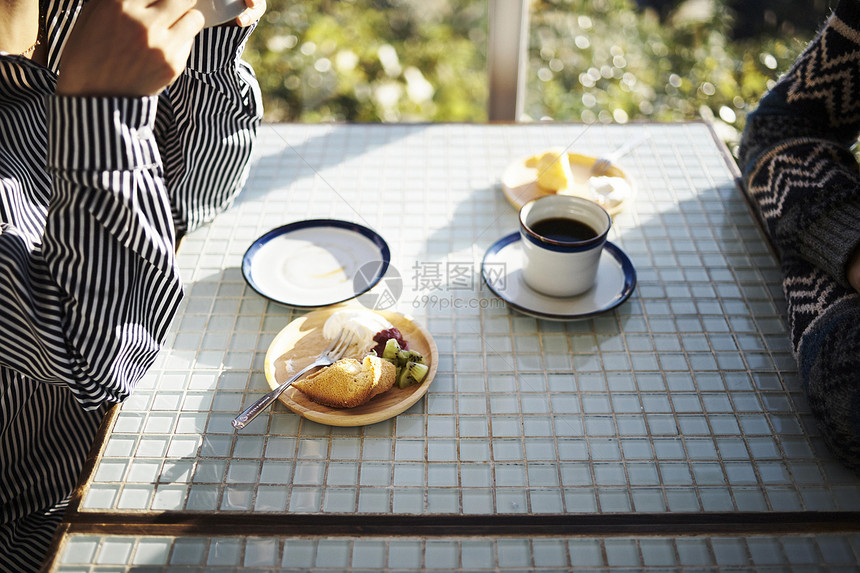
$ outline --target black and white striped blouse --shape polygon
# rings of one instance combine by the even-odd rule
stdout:
[[[183,293],[174,255],[176,237],[212,219],[232,202],[247,177],[251,150],[262,113],[258,86],[250,68],[238,58],[250,30],[234,27],[206,29],[197,37],[185,73],[161,96],[140,98],[54,96],[57,66],[65,41],[84,0],[50,0],[47,20],[48,68],[20,57],[0,54],[0,456],[0,571],[28,571],[39,567],[106,407],[125,399],[154,360]]]

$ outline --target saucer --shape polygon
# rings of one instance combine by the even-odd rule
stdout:
[[[313,308],[331,305],[354,298],[369,290],[381,280],[388,268],[390,261],[390,251],[388,245],[380,235],[368,228],[351,222],[329,219],[316,219],[294,222],[272,230],[261,236],[247,249],[242,262],[242,273],[248,284],[262,296],[285,305],[300,308]]]
[[[514,232],[496,241],[487,251],[482,261],[482,277],[491,291],[516,310],[528,315],[547,320],[568,321],[589,319],[617,307],[630,297],[636,285],[636,272],[629,258],[620,248],[607,240],[601,256],[595,284],[588,292],[572,297],[553,297],[539,293],[528,286],[522,276],[522,253],[520,233]]]

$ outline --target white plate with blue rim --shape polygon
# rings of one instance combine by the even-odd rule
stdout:
[[[553,297],[535,291],[526,284],[522,276],[522,249],[520,232],[516,231],[499,239],[486,251],[482,264],[482,277],[490,290],[513,308],[527,315],[546,320],[569,321],[590,319],[615,308],[631,297],[636,285],[636,272],[628,256],[614,243],[607,241],[602,253],[594,286],[584,293],[573,297]]]
[[[242,273],[248,284],[263,297],[288,306],[299,308],[317,308],[350,300],[368,291],[382,279],[390,265],[390,250],[384,239],[373,230],[352,222],[330,219],[315,219],[295,222],[274,229],[261,236],[247,250],[242,261]]]

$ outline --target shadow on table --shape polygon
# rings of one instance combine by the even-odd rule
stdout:
[[[322,178],[322,189],[328,188],[333,169],[353,161],[362,156],[373,152],[380,147],[394,143],[420,132],[430,124],[405,124],[399,129],[392,129],[390,125],[368,124],[360,126],[364,133],[359,137],[350,137],[350,131],[343,131],[344,125],[336,124],[263,124],[259,131],[259,141],[246,188],[236,201],[237,205],[259,199],[273,192],[291,193],[295,183],[303,179]],[[339,190],[331,185],[330,191],[338,195]],[[356,124],[349,124],[350,129],[356,129]]]
[[[837,463],[824,446],[808,408],[789,347],[778,266],[740,190],[730,181],[681,194],[655,184],[640,189],[634,203],[616,218],[610,239],[627,253],[637,270],[638,284],[633,296],[619,308],[594,319],[568,323],[539,320],[506,308],[424,309],[430,331],[453,342],[468,339],[474,351],[459,352],[456,365],[453,350],[441,351],[449,384],[442,391],[458,396],[458,373],[472,367],[463,362],[473,355],[476,366],[470,372],[479,377],[490,364],[503,364],[501,371],[491,370],[488,377],[505,379],[498,388],[484,390],[488,403],[513,396],[517,413],[530,420],[523,401],[531,397],[548,407],[549,435],[520,436],[523,449],[548,438],[553,444],[556,464],[589,480],[574,487],[595,504],[614,487],[628,485],[620,511],[632,511],[640,502],[657,511],[772,511],[859,509],[860,480]],[[273,337],[297,312],[263,300],[244,284],[239,268],[229,268],[189,286],[193,305],[197,287],[200,291],[200,313],[210,332],[223,304],[225,317],[238,313],[238,322],[225,325],[223,343],[197,353],[201,368],[220,369],[219,390],[241,397],[265,389],[261,359]],[[430,231],[417,253],[429,262],[468,261],[472,266],[473,289],[465,293],[479,301],[495,298],[480,281],[480,260],[493,241],[517,228],[516,213],[496,185],[465,184],[444,224]],[[362,155],[333,128],[257,159],[251,192],[239,204],[280,192],[291,193],[295,182]],[[492,433],[499,416],[490,409],[477,417],[486,422],[493,445],[508,441]],[[371,150],[424,129],[408,125],[396,135],[381,137]],[[255,338],[225,351],[245,324]]]
[[[629,485],[640,478],[628,472],[656,468],[654,485],[700,488],[715,499],[703,499],[685,509],[731,509],[733,503],[715,501],[720,487],[732,492],[736,507],[746,510],[857,510],[860,479],[842,466],[827,449],[811,414],[791,351],[778,263],[742,192],[732,183],[700,190],[694,198],[668,202],[659,190],[641,190],[636,202],[646,202],[641,210],[634,206],[617,216],[610,239],[629,255],[637,271],[638,287],[629,301],[599,318],[565,323],[536,319],[511,309],[428,313],[428,321],[449,324],[456,335],[480,337],[487,364],[502,362],[518,378],[510,393],[547,392],[531,371],[547,370],[549,377],[571,372],[577,375],[567,410],[554,418],[556,436],[588,442],[586,458],[593,471],[605,462],[604,486],[613,483],[608,466],[617,465]],[[439,229],[425,243],[441,263],[470,251],[478,282],[474,295],[478,299],[495,299],[495,295],[479,281],[482,255],[498,238],[517,230],[516,210],[507,202],[498,186],[477,188],[455,207],[450,223],[452,229],[473,228],[477,237],[470,250],[464,245],[447,255],[431,246],[451,240],[451,229]],[[531,355],[525,337],[538,335],[542,356]],[[501,345],[497,335],[512,331],[514,340]],[[566,393],[550,391],[546,398],[563,402]]]

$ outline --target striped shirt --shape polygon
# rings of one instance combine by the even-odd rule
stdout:
[[[47,12],[48,64],[46,68],[19,56],[0,54],[0,398],[0,571],[25,571],[39,568],[106,409],[129,396],[156,356],[183,294],[174,254],[177,237],[207,222],[232,203],[247,177],[251,150],[262,113],[258,86],[250,68],[239,58],[250,28],[222,27],[204,30],[197,37],[184,74],[160,96],[137,98],[101,97],[63,97],[54,95],[58,65],[64,43],[85,0],[48,0]]]

